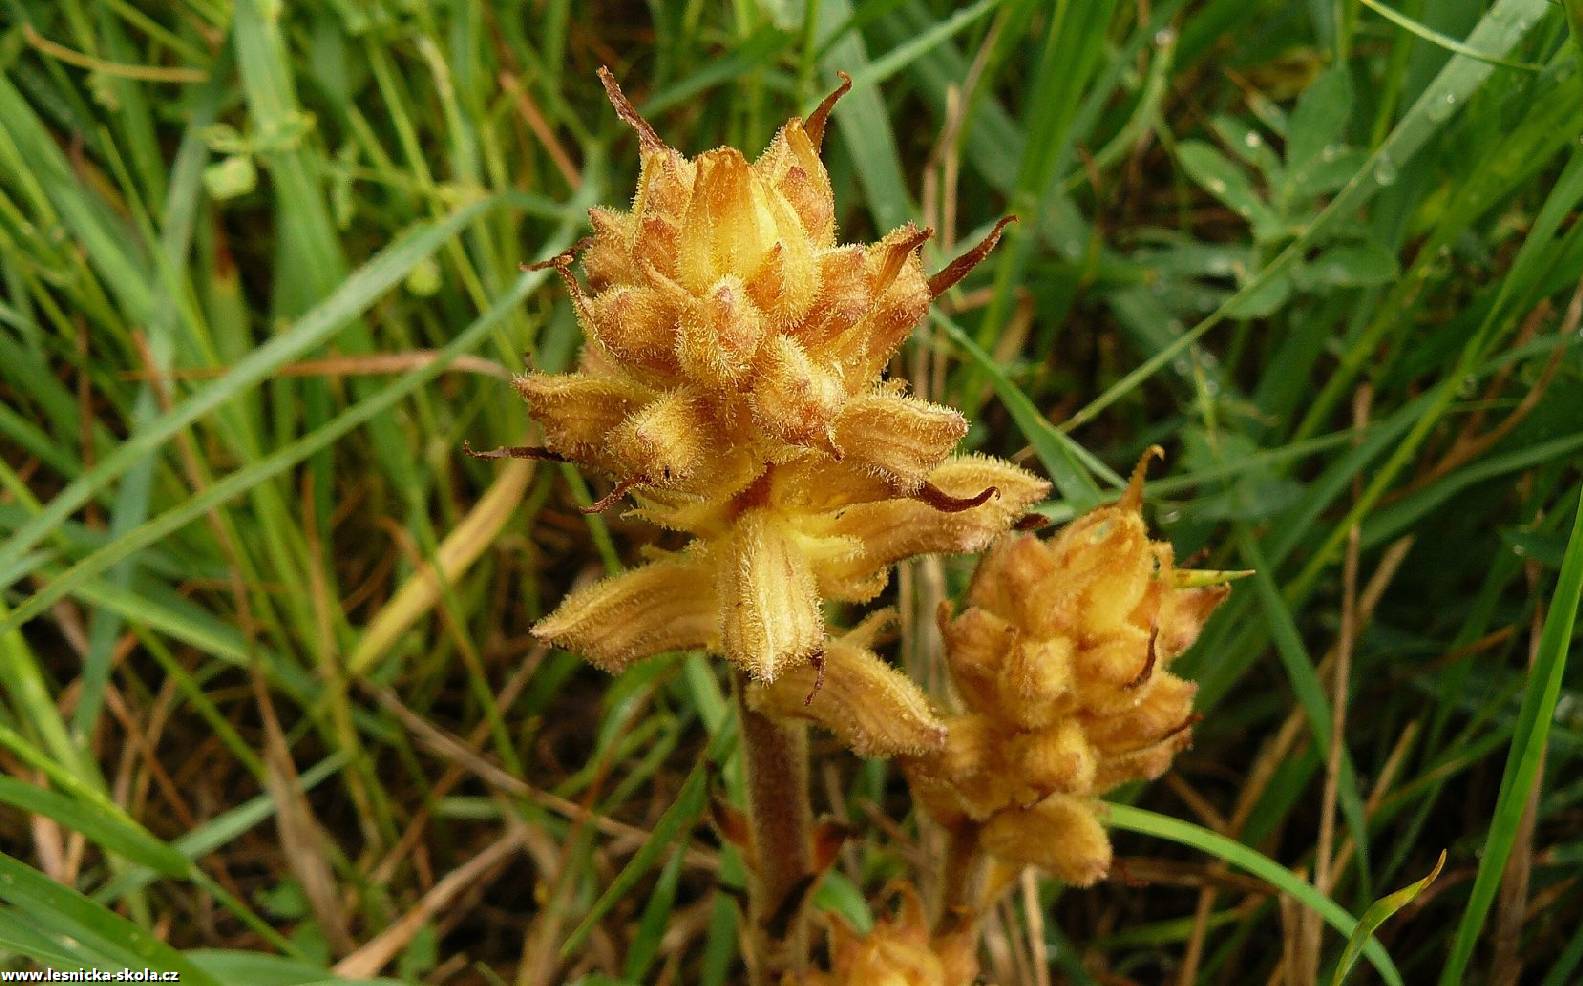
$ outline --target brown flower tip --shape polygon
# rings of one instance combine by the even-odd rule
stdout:
[[[1142,476],[1152,448],[1140,462],[1120,502],[1083,515],[1047,541],[1024,533],[1003,537],[983,559],[973,579],[966,608],[959,615],[942,606],[939,618],[953,681],[972,714],[952,720],[942,752],[908,762],[909,775],[927,811],[948,824],[970,819],[982,825],[983,847],[1004,860],[1042,865],[1071,883],[1090,883],[1107,873],[1111,850],[1098,821],[1098,798],[1126,781],[1157,778],[1191,741],[1193,684],[1169,672],[1168,667],[1192,642],[1229,589],[1223,583],[1201,584],[1175,571],[1170,545],[1150,540],[1140,515]]]
[[[998,243],[1004,229],[1009,224],[1018,221],[1016,215],[1007,215],[999,220],[988,235],[966,253],[953,260],[943,269],[929,278],[927,284],[932,297],[938,297],[959,282],[985,259]]]
[[[662,149],[664,144],[653,127],[639,114],[624,93],[608,67],[600,66],[597,71],[597,75],[605,90],[608,98],[620,118],[635,130],[645,151]]]
[[[838,70],[836,74],[841,81],[840,85],[823,99],[819,105],[804,121],[803,128],[815,150],[821,148],[828,117],[838,101],[849,92],[852,86],[852,79],[846,72]]]

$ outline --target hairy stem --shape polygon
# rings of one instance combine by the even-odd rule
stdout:
[[[938,932],[959,924],[964,917],[975,922],[980,903],[985,866],[985,858],[979,848],[979,824],[972,822],[964,822],[946,829],[947,845],[940,866],[940,894],[938,911],[935,915],[935,927]]]
[[[801,982],[807,963],[807,935],[800,904],[808,888],[810,875],[810,816],[806,727],[799,723],[783,723],[750,709],[746,701],[746,677],[738,672],[736,683],[748,801],[748,817],[753,840],[755,863],[750,895],[751,947],[749,962],[754,986],[779,984],[783,973],[789,972]]]

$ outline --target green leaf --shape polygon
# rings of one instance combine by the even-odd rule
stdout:
[[[1353,96],[1350,73],[1345,65],[1331,67],[1317,77],[1301,95],[1290,117],[1286,155],[1287,169],[1293,190],[1300,190],[1304,174],[1324,155],[1327,148],[1333,148],[1344,140],[1346,126],[1352,113]]]
[[[862,890],[837,869],[832,869],[823,876],[813,896],[813,903],[817,908],[838,914],[859,933],[866,933],[874,926],[874,919],[868,903]]]
[[[1349,938],[1332,978],[1332,986],[1342,986],[1373,932],[1400,909],[1410,903],[1437,878],[1446,860],[1446,854],[1443,849],[1429,875],[1377,900],[1365,911],[1356,928]]]
[[[1314,242],[1320,242],[1345,222],[1353,221],[1359,208],[1394,180],[1399,171],[1441,127],[1440,119],[1446,98],[1464,103],[1484,85],[1494,68],[1486,62],[1459,55],[1448,62],[1387,137],[1307,227],[1233,296],[1168,346],[1154,354],[1070,417],[1069,428],[1090,420],[1159,371],[1228,316],[1241,301],[1297,263]],[[1516,46],[1546,12],[1547,0],[1500,0],[1482,16],[1469,39],[1482,52],[1504,54]]]
[[[1177,157],[1183,168],[1194,182],[1251,224],[1255,238],[1261,240],[1272,239],[1280,235],[1281,225],[1275,213],[1263,200],[1253,186],[1247,172],[1211,145],[1197,141],[1185,141],[1177,146]]]
[[[1350,938],[1361,923],[1309,883],[1299,878],[1284,866],[1247,846],[1195,824],[1126,805],[1107,803],[1107,823],[1112,827],[1165,839],[1198,849],[1264,880],[1277,889],[1318,913],[1330,925]],[[1402,986],[1403,981],[1389,955],[1378,941],[1369,937],[1362,950],[1389,985]]]
[[[1388,284],[1400,275],[1400,270],[1394,255],[1373,240],[1329,247],[1312,260],[1294,268],[1294,279],[1304,291],[1313,291],[1334,288],[1368,287]]]

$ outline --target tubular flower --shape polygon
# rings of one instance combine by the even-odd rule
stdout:
[[[809,986],[970,986],[978,970],[974,954],[976,937],[966,926],[932,935],[919,896],[909,884],[896,887],[902,903],[896,916],[879,921],[868,934],[858,934],[838,917],[832,916],[830,934],[831,972],[815,972],[802,981]],[[785,986],[792,986],[793,980],[787,977]]]
[[[783,718],[805,718],[829,729],[853,752],[864,757],[916,756],[941,750],[948,732],[918,686],[879,657],[870,649],[880,631],[896,621],[896,611],[888,608],[875,613],[853,630],[829,642],[818,668],[806,665],[788,672],[769,683],[754,683],[748,697],[755,710]]]
[[[1191,740],[1193,684],[1167,671],[1171,662],[1194,642],[1209,615],[1228,593],[1227,585],[1205,585],[1201,574],[1177,570],[1169,544],[1150,540],[1140,512],[1143,474],[1150,449],[1118,504],[1093,510],[1048,540],[1019,534],[1000,540],[982,560],[969,590],[968,607],[954,617],[947,603],[939,614],[952,680],[969,711],[948,722],[948,738],[938,753],[908,761],[915,796],[946,826],[977,825],[983,849],[1004,861],[1042,865],[1066,881],[1085,886],[1106,875],[1112,850],[1101,824],[1098,797],[1127,781],[1158,778]]]
[[[959,280],[994,246],[1005,220],[977,247],[931,278],[919,252],[929,233],[908,225],[867,246],[837,243],[831,185],[819,156],[826,120],[848,81],[805,119],[791,119],[752,164],[731,147],[688,157],[664,144],[603,69],[599,75],[619,116],[637,131],[641,172],[631,210],[592,209],[593,234],[582,246],[583,283],[574,273],[572,252],[547,261],[567,283],[587,344],[574,374],[525,374],[515,385],[544,431],[546,447],[485,452],[572,461],[612,477],[616,485],[600,508],[631,495],[639,518],[694,536],[690,545],[630,572],[574,593],[534,631],[612,671],[665,649],[707,647],[761,681],[817,660],[825,649],[822,601],[866,602],[883,589],[892,563],[919,553],[979,551],[1044,495],[1047,484],[1010,464],[981,457],[951,457],[968,424],[958,411],[908,395],[904,382],[881,379],[891,357],[937,296]]]

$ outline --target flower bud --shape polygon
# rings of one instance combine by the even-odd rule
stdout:
[[[919,755],[937,750],[944,744],[948,733],[923,694],[910,679],[859,642],[860,632],[875,621],[872,617],[856,632],[829,641],[818,663],[792,668],[768,684],[755,684],[750,691],[750,701],[757,710],[782,717],[808,719],[831,731],[858,756],[873,757]],[[893,619],[894,611],[882,612],[881,619]]]
[[[896,887],[901,900],[897,915],[879,920],[868,934],[858,934],[839,918],[832,915],[830,937],[831,971],[814,972],[803,981],[809,986],[970,986],[978,972],[974,950],[976,935],[966,931],[931,933],[921,900],[911,885],[901,884]],[[788,977],[782,986],[796,986]]]

